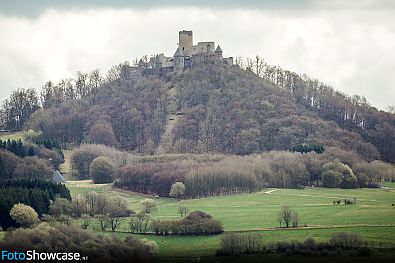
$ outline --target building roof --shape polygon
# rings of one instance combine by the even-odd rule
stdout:
[[[178,47],[173,57],[184,57],[184,55],[180,48]]]
[[[217,53],[222,53],[223,52],[220,46],[218,45],[215,51]]]
[[[63,183],[67,182],[65,180],[58,170],[57,170],[53,173],[52,180],[55,183]]]

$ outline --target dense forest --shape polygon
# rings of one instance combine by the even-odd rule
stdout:
[[[378,159],[395,163],[395,115],[371,107],[363,97],[346,95],[316,80],[267,64],[260,57],[244,61],[238,60],[236,64],[231,66],[206,63],[197,65],[180,75],[170,73],[163,76],[156,75],[132,78],[126,73],[129,67],[126,63],[115,66],[103,77],[98,69],[89,74],[78,72],[76,79],[66,79],[57,84],[48,81],[39,93],[31,89],[26,90],[20,89],[11,94],[10,98],[3,103],[1,111],[1,126],[7,130],[32,129],[40,135],[35,140],[49,139],[65,147],[85,143],[97,143],[120,148],[142,154],[152,154],[158,146],[172,110],[169,105],[169,89],[175,89],[175,100],[177,111],[181,115],[172,132],[172,152],[185,153],[219,153],[243,155],[274,150],[289,150],[293,147],[304,144],[316,144],[325,147],[338,147],[356,152],[367,162]]]

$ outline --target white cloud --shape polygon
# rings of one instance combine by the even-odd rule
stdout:
[[[167,8],[146,9],[96,9],[73,11],[48,10],[35,18],[0,16],[0,100],[5,99],[11,90],[21,87],[30,87],[39,88],[48,80],[58,81],[62,78],[71,77],[79,70],[88,71],[99,68],[105,71],[112,65],[148,54],[164,52],[168,55],[172,55],[176,48],[178,31],[184,29],[194,29],[194,41],[213,40],[223,48],[225,55],[246,57],[261,54],[269,62],[300,73],[305,73],[332,85],[337,89],[347,93],[364,95],[375,106],[383,108],[387,105],[395,103],[395,90],[392,86],[392,74],[395,58],[395,19],[390,12],[383,9],[370,10],[334,9],[327,10],[323,9],[306,11],[231,9],[222,10],[205,8]]]

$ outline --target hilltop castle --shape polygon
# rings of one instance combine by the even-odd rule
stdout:
[[[212,63],[233,65],[233,57],[223,58],[223,52],[220,46],[215,47],[215,43],[213,41],[205,42],[198,42],[195,46],[193,43],[193,32],[184,30],[179,32],[179,37],[178,48],[172,57],[166,57],[163,53],[152,57],[148,60],[145,61],[141,58],[136,67],[131,67],[131,75],[141,75],[164,74],[171,72],[182,73],[185,69],[193,67],[201,63]]]

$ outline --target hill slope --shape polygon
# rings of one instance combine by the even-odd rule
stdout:
[[[237,66],[220,66],[207,64],[194,67],[180,75],[152,76],[133,79],[122,78],[122,73],[118,77],[105,82],[96,90],[78,99],[66,100],[38,111],[30,118],[29,127],[42,131],[44,137],[54,139],[64,144],[77,144],[87,141],[111,145],[145,154],[153,154],[165,139],[166,152],[216,152],[236,154],[247,154],[275,149],[284,150],[301,143],[318,143],[328,146],[335,146],[349,150],[353,150],[367,160],[381,159],[395,163],[395,117],[390,114],[378,111],[362,101],[354,100],[330,88],[293,75],[292,82],[279,82],[269,78],[263,79],[250,71],[241,69]],[[173,119],[171,130],[165,127]],[[181,114],[174,121],[175,110]]]

